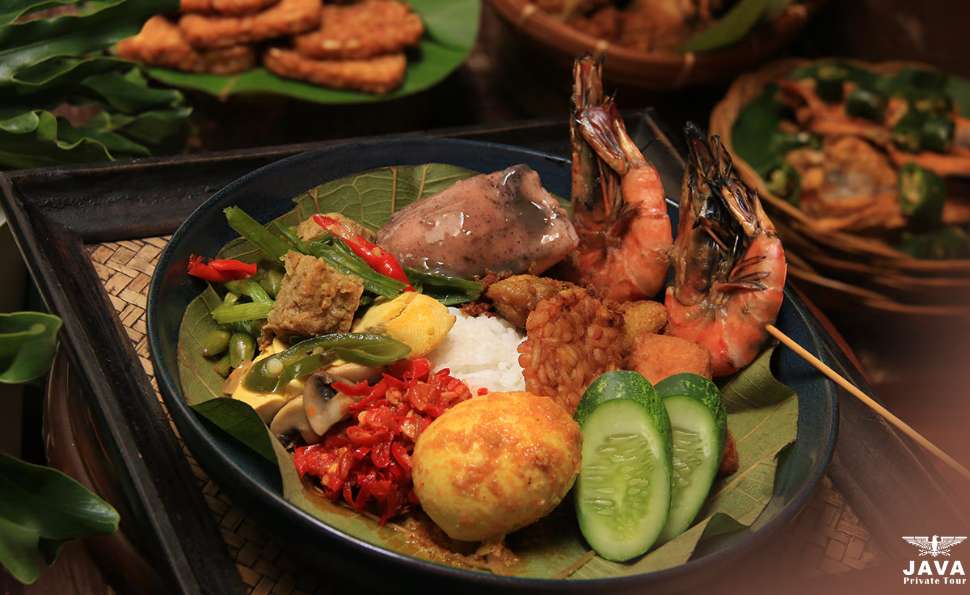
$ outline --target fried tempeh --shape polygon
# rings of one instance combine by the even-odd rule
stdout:
[[[258,13],[238,17],[189,14],[182,16],[179,22],[179,27],[192,46],[200,48],[226,47],[283,36],[301,33],[319,25],[321,10],[321,0],[280,0],[278,4]]]
[[[320,29],[294,37],[294,46],[302,55],[317,59],[357,59],[398,52],[417,43],[423,34],[424,28],[420,17],[411,11],[408,5],[397,0],[366,0],[362,3],[347,5],[324,5],[322,12]]]
[[[257,12],[265,9],[277,3],[280,0],[181,0],[180,5],[180,13],[203,13],[203,14],[214,13],[225,15],[237,16]]]
[[[150,18],[137,35],[120,41],[116,47],[117,54],[123,58],[148,64],[190,72],[203,72],[215,74],[232,74],[248,70],[255,65],[255,51],[249,46],[235,46],[207,51],[194,49],[183,36],[179,28],[165,17],[156,15]]]
[[[400,86],[403,82],[406,68],[406,59],[403,53],[392,54],[364,60],[342,60],[324,61],[307,58],[295,51],[278,48],[271,48],[264,54],[263,61],[267,69],[281,77],[297,79],[332,88],[353,89],[376,93],[386,93]]]

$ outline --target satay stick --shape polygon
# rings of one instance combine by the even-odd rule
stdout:
[[[970,471],[965,467],[914,429],[866,394],[773,325],[766,325],[766,331],[834,382],[843,388],[881,416],[892,425],[923,447],[965,478],[970,480]]]

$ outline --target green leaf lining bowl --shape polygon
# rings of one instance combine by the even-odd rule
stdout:
[[[280,216],[292,208],[291,198],[322,183],[383,166],[443,163],[485,173],[523,162],[539,172],[545,186],[556,195],[569,195],[570,162],[552,155],[509,146],[471,141],[411,138],[349,143],[295,156],[262,168],[230,184],[199,207],[180,227],[162,254],[150,289],[148,311],[150,349],[162,395],[183,439],[211,476],[254,516],[304,553],[315,569],[321,565],[348,578],[361,579],[385,590],[435,586],[470,591],[513,590],[527,592],[625,592],[649,587],[669,589],[691,587],[710,578],[784,526],[805,505],[831,458],[837,432],[837,398],[834,386],[792,353],[779,349],[773,362],[775,375],[798,394],[797,440],[781,455],[770,502],[750,528],[710,542],[687,563],[660,571],[585,579],[558,579],[511,577],[449,567],[396,551],[339,529],[298,508],[283,497],[277,468],[259,455],[195,415],[187,403],[179,381],[177,346],[182,313],[203,288],[184,273],[189,254],[214,254],[235,237],[221,213],[226,206],[239,205],[261,222]],[[776,325],[813,352],[821,352],[822,332],[796,297],[789,291]],[[647,154],[660,168],[668,190],[679,188],[681,172],[672,159],[657,159]],[[651,150],[656,151],[662,143],[653,143]]]
[[[321,104],[352,104],[371,103],[396,99],[425,90],[435,85],[460,66],[467,58],[477,38],[481,8],[480,0],[409,0],[412,9],[422,17],[426,31],[417,48],[408,51],[408,65],[403,86],[386,94],[376,94],[350,90],[332,89],[301,81],[279,77],[261,66],[235,75],[219,75],[200,73],[190,73],[155,67],[146,67],[146,73],[157,81],[176,87],[201,91],[222,99],[232,95],[279,95]]]

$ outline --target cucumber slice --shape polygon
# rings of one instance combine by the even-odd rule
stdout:
[[[671,423],[673,454],[672,466],[673,470],[671,506],[667,521],[658,541],[662,543],[674,538],[689,528],[705,502],[715,479],[722,455],[726,438],[726,414],[716,385],[708,379],[692,374],[685,373],[672,376],[658,383],[656,389],[666,408]]]
[[[669,420],[662,403],[651,388],[647,397],[608,399],[589,411],[581,425],[583,434],[582,462],[575,494],[578,520],[582,534],[597,554],[608,560],[625,561],[645,553],[656,541],[666,522],[671,496],[671,448]]]
[[[648,380],[637,372],[618,370],[604,373],[595,379],[586,389],[574,415],[574,419],[582,426],[586,418],[601,404],[609,400],[618,399],[631,399],[639,402],[649,408],[660,402],[654,388]]]

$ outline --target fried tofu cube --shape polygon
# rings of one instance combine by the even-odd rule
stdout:
[[[627,360],[627,368],[637,371],[654,385],[667,377],[680,373],[691,373],[710,378],[712,373],[710,355],[706,349],[699,345],[678,337],[646,333],[638,336],[634,342],[632,351]]]

